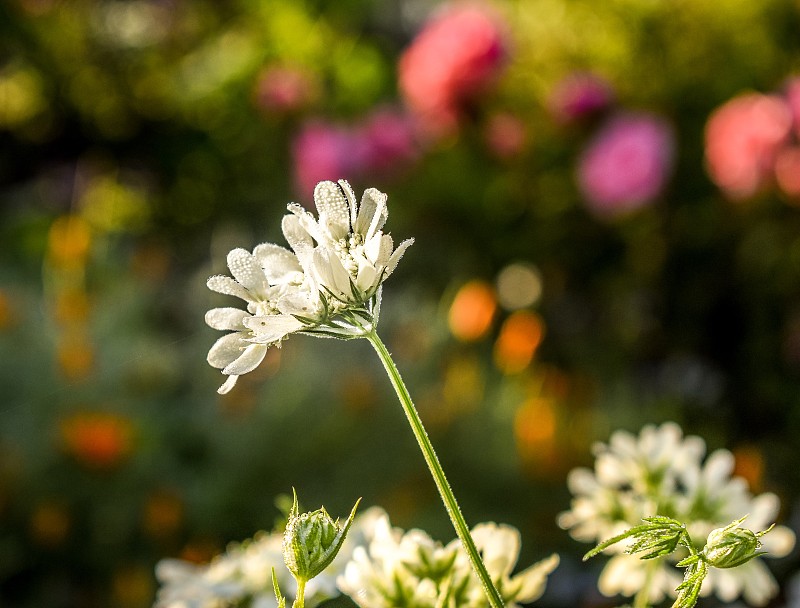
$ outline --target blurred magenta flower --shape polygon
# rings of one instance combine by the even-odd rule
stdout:
[[[361,154],[354,154],[356,143],[352,133],[346,128],[319,120],[315,120],[304,125],[295,137],[292,146],[292,154],[295,181],[298,192],[304,194],[313,192],[316,184],[322,181],[335,180],[341,175],[352,175],[358,173],[358,160]]]
[[[300,193],[312,192],[317,182],[330,180],[331,176],[347,174],[357,178],[364,176],[376,176],[389,177],[408,167],[421,154],[415,135],[415,126],[412,117],[397,108],[383,107],[370,112],[360,123],[352,125],[336,125],[319,120],[306,123],[295,137],[292,147],[296,187]]]
[[[556,85],[549,99],[549,107],[556,120],[564,124],[570,124],[595,115],[605,110],[613,103],[615,95],[613,90],[608,82],[597,75],[587,72],[574,72],[563,79]]]
[[[714,111],[707,122],[705,133],[705,152],[708,172],[713,182],[732,199],[745,199],[754,195],[772,179],[776,156],[790,135],[792,116],[788,103],[781,96],[750,93],[737,96]]]
[[[672,168],[675,145],[673,130],[666,120],[654,115],[643,113],[625,113],[616,116],[607,122],[590,143],[580,158],[577,175],[579,186],[590,209],[598,216],[611,216],[623,214],[647,205],[662,193]]]
[[[355,128],[356,147],[361,155],[358,163],[361,170],[372,175],[389,175],[408,166],[419,156],[420,151],[415,135],[415,126],[412,117],[397,108],[383,107],[376,110],[367,116],[363,123]]]
[[[466,103],[488,88],[498,75],[507,51],[504,30],[498,17],[485,6],[477,3],[456,3],[447,5],[428,22],[399,59],[399,87],[409,107],[420,116],[425,131],[434,138],[456,130]]]
[[[259,109],[272,113],[286,113],[296,111],[305,107],[312,101],[316,94],[314,82],[308,73],[298,68],[279,65],[273,65],[264,68],[257,77],[254,90],[254,102]]]

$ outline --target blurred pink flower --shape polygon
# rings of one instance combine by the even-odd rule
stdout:
[[[318,120],[304,124],[292,143],[292,154],[296,187],[299,193],[310,195],[318,182],[328,180],[334,181],[353,174],[358,168],[357,158],[361,155],[354,153],[356,142],[352,134],[345,128]]]
[[[358,140],[357,146],[362,158],[358,161],[363,171],[374,174],[387,175],[407,166],[417,158],[419,154],[412,118],[403,112],[393,108],[381,108],[368,115],[363,124],[355,128],[355,139]]]
[[[277,113],[285,113],[299,110],[307,106],[316,94],[314,84],[308,73],[296,68],[286,66],[274,65],[263,69],[257,79],[254,91],[254,100],[257,107],[268,112]]]
[[[643,207],[659,196],[664,188],[672,167],[675,144],[671,126],[663,118],[643,113],[630,113],[619,115],[608,121],[590,143],[580,158],[578,169],[578,182],[589,208],[598,216],[610,216],[619,215]]]
[[[489,117],[484,128],[484,139],[489,150],[497,157],[501,159],[511,159],[521,154],[528,142],[528,131],[526,123],[515,115],[505,112],[493,114]]]
[[[786,97],[792,116],[796,137],[800,138],[800,77],[794,77],[788,81],[785,91]]]
[[[381,108],[370,113],[361,123],[348,126],[335,125],[319,120],[306,123],[294,139],[292,149],[296,187],[299,193],[311,193],[318,182],[326,180],[334,181],[344,176],[355,179],[364,176],[390,176],[409,166],[420,154],[411,117],[394,108]]]
[[[778,185],[783,192],[788,196],[794,198],[800,198],[800,147],[794,146],[787,146],[780,150],[776,158],[775,165],[775,174]]]
[[[409,107],[421,117],[424,126],[431,136],[440,136],[456,129],[465,104],[487,88],[497,77],[506,54],[505,38],[498,17],[482,4],[455,3],[447,6],[430,20],[399,59],[399,87]]]
[[[775,159],[779,150],[789,137],[792,119],[790,109],[785,100],[777,96],[752,93],[738,96],[727,102],[713,112],[707,123],[705,131],[705,151],[708,171],[713,182],[732,199],[745,199],[752,196],[772,178]]]
[[[609,83],[600,77],[588,72],[575,72],[559,82],[554,89],[549,101],[549,107],[557,121],[567,124],[579,121],[596,114],[608,108],[614,100],[614,93]]]

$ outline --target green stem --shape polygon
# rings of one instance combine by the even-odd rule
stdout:
[[[486,595],[492,608],[502,608],[504,604],[486,569],[440,463],[412,400],[387,348],[374,330],[365,332],[365,336],[373,346],[384,366],[395,390],[445,506],[454,528],[466,551],[471,563],[483,586]]]
[[[298,586],[295,600],[292,605],[292,608],[304,608],[304,596],[306,581],[298,578],[297,583]]]

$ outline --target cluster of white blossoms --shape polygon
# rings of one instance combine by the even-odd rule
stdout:
[[[415,529],[405,532],[391,526],[385,514],[377,520],[368,544],[355,548],[351,559],[337,580],[338,588],[362,608],[433,608],[444,606],[455,608],[483,608],[487,605],[485,593],[471,567],[467,556],[459,540],[455,539],[445,546],[435,541],[423,531]],[[515,608],[521,603],[528,603],[540,597],[545,588],[547,577],[558,565],[559,559],[555,553],[512,577],[512,573],[517,561],[521,543],[519,531],[511,526],[483,522],[472,529],[472,536],[490,575],[507,608]]]
[[[594,471],[581,467],[570,472],[567,485],[574,496],[570,510],[561,514],[557,523],[577,540],[593,543],[601,542],[641,523],[644,517],[663,515],[685,523],[692,539],[702,545],[710,532],[744,516],[748,528],[755,530],[767,528],[778,514],[780,506],[777,496],[771,493],[752,496],[744,479],[733,476],[734,458],[731,452],[722,449],[713,452],[704,460],[706,449],[705,442],[697,436],[684,437],[681,429],[676,423],[665,423],[659,427],[645,426],[638,436],[622,431],[613,433],[608,444],[599,443],[594,447],[595,459]],[[603,570],[598,585],[603,594],[633,596],[650,580],[650,601],[657,604],[667,596],[674,596],[683,576],[668,557],[643,561],[637,556],[623,553],[626,547],[621,543],[606,550],[615,553]],[[740,596],[751,605],[764,605],[778,592],[777,584],[760,557],[730,569],[711,569],[702,588],[702,596],[714,592],[722,601],[732,601]],[[776,526],[760,540],[769,557],[782,557],[792,550],[795,540],[793,532],[785,526]]]
[[[405,240],[395,249],[391,236],[381,232],[388,217],[386,195],[373,188],[366,190],[359,204],[351,187],[345,180],[320,182],[315,188],[314,200],[320,219],[293,202],[287,208],[291,212],[282,219],[282,230],[291,250],[269,243],[259,245],[251,252],[244,249],[235,249],[229,253],[227,260],[232,277],[221,275],[210,277],[207,287],[217,292],[238,297],[246,302],[246,310],[230,307],[212,309],[206,315],[206,323],[213,328],[230,332],[216,341],[208,353],[208,363],[229,377],[218,391],[225,394],[232,389],[240,375],[250,372],[261,363],[270,345],[278,345],[290,334],[298,332],[338,338],[354,338],[374,329],[379,314],[381,285],[392,272],[413,239]]]
[[[342,593],[364,608],[433,608],[440,605],[455,608],[485,608],[485,595],[458,540],[442,547],[421,530],[404,531],[391,527],[386,512],[374,507],[356,516],[338,555],[322,573],[309,581],[305,593],[305,605],[310,608]],[[249,541],[233,545],[209,564],[200,566],[173,559],[161,561],[155,572],[161,585],[154,608],[277,608],[270,575],[274,567],[281,588],[292,598],[296,586],[284,564],[282,549],[283,532],[261,533]],[[472,532],[490,574],[509,608],[538,599],[544,590],[547,576],[559,563],[555,554],[512,577],[520,548],[520,533],[511,526],[486,523],[475,527]]]

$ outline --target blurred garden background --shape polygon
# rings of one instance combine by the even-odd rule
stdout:
[[[753,492],[774,491],[782,500],[781,522],[800,529],[800,4],[797,0],[509,0],[466,4],[411,0],[4,0],[0,16],[0,606],[141,608],[154,602],[156,561],[168,556],[201,562],[279,519],[276,498],[296,488],[306,505],[345,515],[357,497],[386,509],[397,526],[420,527],[446,542],[453,533],[384,373],[367,343],[292,337],[225,397],[215,391],[224,378],[204,360],[218,334],[202,322],[206,309],[234,304],[205,288],[207,276],[224,272],[229,249],[282,241],[279,222],[291,200],[311,207],[314,183],[347,178],[358,193],[371,186],[388,193],[392,236],[416,241],[384,289],[381,332],[414,397],[469,522],[502,520],[522,530],[524,565],[557,551],[563,558],[538,606],[615,606],[595,591],[600,562],[580,565],[583,546],[557,527],[556,516],[570,506],[565,477],[574,466],[592,464],[591,445],[616,430],[673,420],[714,448],[729,448]],[[785,605],[800,555],[769,562],[784,591],[772,604]]]

